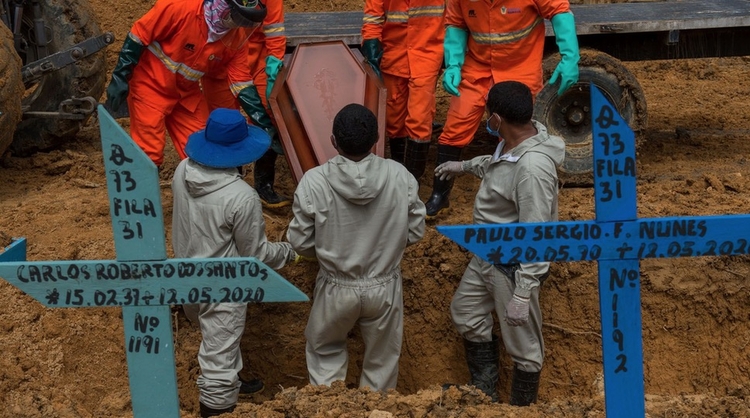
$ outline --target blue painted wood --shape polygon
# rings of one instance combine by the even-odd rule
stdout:
[[[628,418],[645,416],[644,377],[643,368],[642,330],[640,298],[640,277],[638,260],[619,260],[615,261],[601,260],[598,264],[603,366],[606,416]]]
[[[82,302],[89,306],[104,303],[122,305],[129,380],[134,417],[180,417],[170,309],[165,306],[144,307],[138,305],[150,304],[150,297],[156,297],[154,289],[124,288],[134,282],[154,286],[158,281],[146,279],[135,280],[122,278],[126,270],[110,266],[111,276],[120,278],[101,283],[104,287],[86,286],[72,289],[65,289],[65,301]],[[110,212],[116,251],[118,261],[152,260],[163,260],[167,257],[158,172],[158,168],[100,104],[98,110],[104,163],[110,203]],[[137,321],[147,318],[155,325],[146,331],[140,328]],[[80,270],[99,272],[94,265],[92,270]],[[101,272],[106,273],[106,269],[102,267]]]
[[[596,220],[600,222],[633,220],[637,218],[635,142],[635,137],[633,132],[619,114],[614,106],[610,105],[598,88],[592,86],[591,93],[592,108],[596,113],[592,114],[593,133],[592,137],[594,157],[594,183]]]
[[[548,261],[553,262],[598,261],[606,413],[608,417],[641,417],[645,415],[639,260],[646,258],[742,255],[750,253],[750,215],[649,218],[637,219],[634,135],[597,87],[592,85],[593,135],[596,221],[586,221],[493,225],[438,226],[438,231],[481,258],[491,263],[509,264]]]
[[[437,226],[438,231],[450,238],[461,246],[489,262],[505,264],[546,261],[561,262],[707,256],[750,254],[750,215],[727,215],[723,216],[645,218],[621,222],[573,221],[519,224],[455,226]]]
[[[167,257],[163,221],[160,186],[157,167],[102,106],[98,105],[98,109],[103,155],[117,259],[122,261],[135,260],[162,260]]]
[[[148,307],[122,307],[125,338],[125,346],[130,390],[134,417],[176,417],[180,417],[171,315],[169,306],[152,306]]]
[[[170,306],[191,303],[243,302],[247,303],[309,301],[308,297],[256,258],[167,259],[158,172],[155,166],[103,107],[99,105],[98,110],[117,260],[51,261],[26,262],[26,239],[17,240],[0,253],[0,276],[49,307],[86,307],[117,306],[123,309],[125,345],[134,417],[180,417],[179,410]]]
[[[8,246],[4,248],[2,252],[0,252],[0,263],[5,262],[18,261],[22,261],[26,260],[27,243],[25,237],[20,239],[16,239]],[[0,277],[3,277],[1,273]]]
[[[620,261],[602,261],[598,262],[600,304],[606,413],[610,417],[643,417],[645,412],[642,335],[640,303],[640,277],[639,260],[643,254],[626,254],[626,247],[619,247]],[[591,97],[593,113],[592,127],[593,131],[595,212],[597,222],[613,222],[630,221],[637,218],[635,144],[635,135],[613,106],[607,101],[599,89],[591,87]],[[701,239],[701,228],[697,226],[676,238],[683,238],[690,234]],[[639,238],[646,236],[660,238],[655,233],[639,229]],[[682,220],[673,220],[668,226],[679,224]],[[720,228],[713,231],[721,233]],[[643,222],[640,226],[649,225]]]
[[[108,260],[18,262],[0,263],[0,276],[48,307],[96,307],[109,306],[138,307],[178,305],[189,303],[239,302],[244,303],[279,302],[300,302],[309,300],[305,294],[257,259],[251,258],[240,258],[202,259],[198,258],[124,262]]]

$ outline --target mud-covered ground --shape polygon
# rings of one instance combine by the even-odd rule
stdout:
[[[501,353],[501,404],[492,404],[472,390],[439,391],[439,384],[468,380],[462,344],[450,321],[449,302],[471,255],[438,233],[431,223],[422,242],[408,249],[404,257],[405,329],[398,391],[380,395],[355,388],[363,349],[358,332],[352,331],[350,372],[346,382],[329,389],[307,386],[303,333],[310,303],[251,305],[243,345],[247,372],[263,379],[268,387],[262,394],[242,400],[233,416],[433,416],[600,417],[604,415],[600,326],[596,263],[555,263],[542,292],[546,357],[537,405],[524,409],[507,406],[512,363]],[[649,126],[638,154],[637,191],[639,217],[741,214],[750,212],[750,104],[750,57],[735,58],[625,63],[642,85],[648,104]],[[750,417],[750,267],[747,256],[681,259],[649,259],[641,262],[642,311],[646,407],[650,417]],[[5,282],[0,282],[0,417],[132,417],[120,308],[48,309]],[[65,148],[25,158],[5,157],[0,165],[0,231],[8,236],[28,238],[28,260],[111,259],[115,258],[98,126],[94,119]],[[173,318],[179,396],[183,417],[197,417],[197,353],[201,332],[176,311]],[[119,40],[107,53],[109,70],[113,69],[120,43],[133,21],[147,10],[151,1],[133,0],[117,2],[93,1],[102,29],[113,31]],[[436,224],[470,224],[471,208],[479,180],[464,175],[455,183],[450,214]],[[559,194],[561,220],[594,219],[592,189],[564,187]],[[278,272],[310,296],[317,268],[308,264],[284,268]],[[315,0],[308,2],[287,1],[287,11],[357,10],[359,3]],[[168,177],[178,158],[170,148],[160,188],[168,239],[172,204]],[[269,239],[282,240],[292,212],[288,209],[265,212]],[[280,161],[278,189],[291,196],[294,187],[286,163]],[[491,152],[494,145],[481,139],[467,149],[466,157]],[[448,96],[440,90],[438,119],[444,118]],[[430,191],[431,175],[423,176],[421,194],[425,199]]]

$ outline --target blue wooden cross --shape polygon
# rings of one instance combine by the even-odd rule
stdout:
[[[0,255],[0,276],[48,307],[122,307],[129,378],[134,416],[140,418],[180,417],[170,310],[170,305],[227,302],[244,302],[248,303],[309,301],[308,297],[273,270],[255,258],[167,259],[158,172],[156,166],[130,138],[103,107],[98,108],[104,159],[117,260],[54,261],[26,262],[26,239],[18,239]]]
[[[455,226],[437,226],[438,231],[488,262],[507,264],[547,261],[566,262],[590,260],[598,262],[599,290],[601,317],[606,414],[610,417],[641,417],[645,416],[639,260],[645,258],[740,255],[750,253],[750,215],[648,218],[637,219],[636,204],[636,170],[634,134],[618,113],[593,84],[591,88],[592,107],[596,220],[592,221],[521,224]]]

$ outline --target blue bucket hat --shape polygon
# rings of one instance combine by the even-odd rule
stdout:
[[[205,129],[194,133],[189,136],[185,151],[189,158],[205,166],[216,168],[226,168],[237,167],[257,161],[269,148],[271,144],[271,138],[263,129],[247,124],[246,120],[237,109],[218,108],[210,113]]]

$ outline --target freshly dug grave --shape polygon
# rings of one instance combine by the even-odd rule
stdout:
[[[263,378],[267,387],[263,393],[242,401],[231,416],[431,416],[602,417],[604,412],[597,274],[596,263],[555,263],[542,292],[546,357],[537,405],[524,409],[507,406],[511,361],[501,353],[501,404],[492,404],[472,389],[438,390],[441,383],[467,381],[468,375],[461,341],[451,322],[448,304],[471,255],[437,232],[432,222],[422,242],[408,249],[404,257],[405,327],[398,391],[382,394],[355,389],[364,348],[356,329],[350,337],[350,372],[346,382],[331,388],[314,388],[307,385],[303,334],[310,303],[251,305],[243,345],[247,373]],[[713,258],[653,259],[641,261],[643,337],[646,403],[650,417],[697,416],[750,417],[750,267],[747,256]],[[750,120],[748,58],[626,63],[645,89],[650,124],[638,156],[638,217],[750,213]],[[0,405],[0,417],[132,417],[120,309],[48,309],[5,282],[0,280]],[[26,158],[5,158],[0,167],[0,233],[29,239],[29,260],[111,259],[115,258],[98,127],[94,120],[78,135],[78,140],[63,149]],[[197,359],[200,331],[175,310],[174,330],[180,403],[184,417],[198,417]],[[149,8],[151,1],[110,2],[97,0],[93,4],[103,30],[112,30],[121,41],[134,20]],[[478,180],[464,175],[454,185],[451,213],[436,224],[469,224]],[[559,196],[561,220],[594,219],[592,189],[563,187]],[[311,296],[317,267],[304,263],[279,270],[280,274]],[[162,175],[162,200],[168,239],[171,220],[170,175],[178,159],[170,148]],[[282,240],[291,215],[290,209],[265,212],[269,239]],[[303,4],[287,3],[287,11],[355,10],[361,5],[315,0]],[[290,196],[295,188],[285,162],[279,162],[278,190]],[[483,134],[467,149],[466,157],[491,152],[494,146]],[[438,118],[444,120],[448,96],[440,90]],[[113,69],[120,43],[108,50],[108,69]],[[422,199],[430,193],[431,175],[422,177]]]

